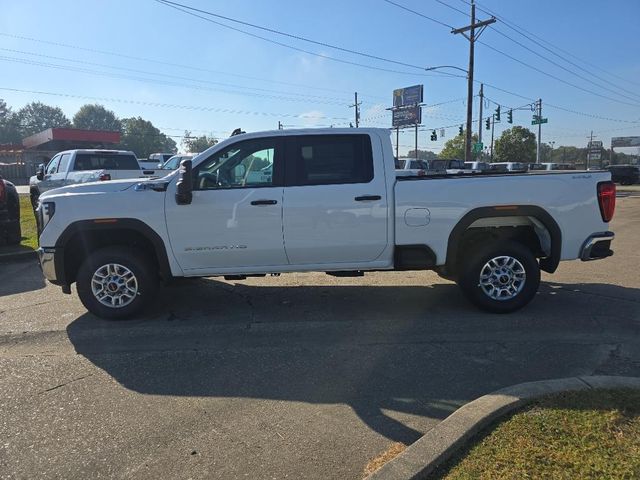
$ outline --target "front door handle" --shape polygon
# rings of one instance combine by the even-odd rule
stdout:
[[[277,204],[277,200],[268,200],[264,199],[266,200],[257,200],[251,201],[251,205],[257,206],[258,205],[273,205]]]
[[[354,201],[370,201],[381,200],[381,196],[379,195],[364,195],[366,196],[361,196],[355,197]]]

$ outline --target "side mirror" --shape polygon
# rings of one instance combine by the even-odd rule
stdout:
[[[36,178],[40,181],[42,181],[44,178],[44,164],[40,164],[37,168],[36,173]]]
[[[186,205],[192,203],[192,192],[193,188],[192,181],[192,160],[182,160],[180,164],[177,184],[176,185],[176,192],[175,196],[177,205]]]

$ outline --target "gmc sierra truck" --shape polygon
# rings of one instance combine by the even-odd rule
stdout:
[[[137,178],[141,177],[158,176],[154,170],[142,170],[133,151],[128,151],[84,149],[86,150],[71,150],[60,152],[53,157],[46,165],[40,165],[36,175],[30,178],[30,193],[32,205],[36,207],[39,196],[49,190],[74,184],[108,180]]]
[[[189,160],[182,161],[180,169],[156,180],[128,180],[76,185],[50,191],[42,195],[36,212],[41,233],[39,255],[45,277],[68,294],[74,281],[81,301],[89,311],[104,318],[125,318],[137,314],[151,301],[159,285],[175,277],[223,276],[235,280],[272,273],[318,271],[338,276],[361,276],[367,271],[435,270],[440,276],[456,281],[471,302],[486,310],[503,313],[519,309],[533,299],[540,283],[540,270],[553,273],[561,260],[592,260],[610,256],[613,233],[607,229],[615,209],[615,187],[608,172],[552,172],[537,175],[515,174],[397,177],[389,131],[381,129],[309,129],[240,134],[225,140]]]

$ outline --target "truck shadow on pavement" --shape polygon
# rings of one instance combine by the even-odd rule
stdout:
[[[603,327],[596,317],[612,310],[601,297],[622,298],[616,317],[626,316],[630,319],[640,311],[639,290],[607,285],[544,284],[538,297],[528,308],[510,315],[493,315],[475,311],[452,283],[427,286],[359,286],[355,285],[281,286],[234,285],[209,279],[187,282],[163,291],[162,298],[146,318],[123,322],[104,321],[86,313],[68,325],[67,333],[77,352],[110,375],[124,387],[143,394],[204,397],[237,397],[311,403],[348,405],[367,426],[387,438],[409,444],[425,433],[424,422],[412,423],[411,416],[442,420],[464,403],[497,388],[525,381],[583,374],[593,345],[566,351],[561,339],[574,333],[601,335]],[[541,342],[551,344],[543,359],[532,365],[532,355],[540,355]]]
[[[34,264],[38,260],[30,260],[26,261],[22,260],[20,261],[4,262],[0,262],[0,297],[38,290],[46,286],[42,273],[39,267],[34,268]]]

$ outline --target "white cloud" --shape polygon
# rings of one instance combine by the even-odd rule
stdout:
[[[300,114],[300,118],[305,127],[312,127],[316,126],[320,124],[325,120],[326,120],[325,115],[322,111],[317,110],[313,110]]]

